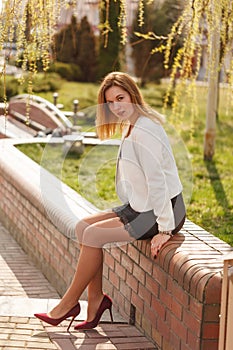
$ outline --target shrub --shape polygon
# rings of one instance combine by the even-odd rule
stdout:
[[[61,76],[59,77],[61,77],[69,81],[80,81],[82,74],[81,70],[79,66],[75,64],[71,64],[59,62],[56,62],[52,64],[49,70],[51,72],[55,72]]]
[[[38,73],[35,77],[33,81],[33,92],[37,93],[42,92],[47,92],[51,91],[52,92],[56,91],[60,88],[61,84],[61,79],[59,75],[55,73]],[[26,92],[27,92],[27,88],[28,84],[25,80],[25,82],[23,86],[23,91]]]
[[[18,80],[14,78],[9,78],[11,79],[7,79],[5,87],[6,96],[7,100],[8,100],[12,97],[18,94],[19,94],[19,84]],[[0,82],[0,102],[4,102],[4,83],[1,79]]]

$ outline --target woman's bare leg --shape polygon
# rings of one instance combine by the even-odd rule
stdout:
[[[95,315],[94,316],[92,312],[91,311],[96,304],[98,305],[101,300],[103,296],[102,281],[103,268],[103,264],[101,264],[101,265],[95,276],[93,278],[88,285],[88,300],[87,319],[88,321],[93,319]],[[104,212],[93,215],[84,219],[83,221],[79,226],[78,224],[76,229],[78,237],[78,240],[81,242],[83,239],[84,226],[86,227],[85,228],[90,225],[99,221],[102,221],[111,218],[116,217],[116,214],[111,211],[112,212]],[[82,248],[82,244],[80,243],[79,242],[80,248],[80,253]]]
[[[94,319],[96,312],[103,297],[102,279],[103,273],[103,264],[102,264],[95,276],[90,282],[88,285],[88,300],[87,317],[86,321],[90,321]]]
[[[103,253],[102,248],[104,244],[118,241],[129,242],[133,240],[125,229],[118,217],[114,216],[106,220],[100,221],[90,225],[84,229],[81,243],[82,247],[73,281],[61,301],[50,313],[50,317],[58,318],[62,316],[71,308],[76,304],[86,287],[90,284],[88,291],[88,295],[90,298],[90,304],[93,306],[89,308],[88,318],[91,318],[93,313],[95,315],[102,297],[102,288],[100,289],[102,279],[102,275]],[[97,297],[95,299],[97,305],[91,304],[91,301],[98,292],[101,297],[99,301]],[[100,270],[101,272],[101,282],[100,279]]]
[[[81,295],[90,282],[98,271],[101,266],[103,259],[103,253],[101,248],[83,246],[79,258],[76,270],[71,284],[65,294],[62,298],[59,304],[50,312],[50,316],[54,318],[59,318],[62,316],[75,305],[76,305]]]

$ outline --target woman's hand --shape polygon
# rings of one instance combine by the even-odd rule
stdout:
[[[159,252],[162,247],[171,237],[171,236],[167,234],[163,234],[159,233],[153,237],[151,241],[151,253],[154,258],[156,258]]]

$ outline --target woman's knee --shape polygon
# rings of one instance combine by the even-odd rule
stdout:
[[[83,235],[85,230],[89,225],[85,219],[83,219],[79,221],[76,225],[75,232],[76,230],[76,236],[79,243],[82,244],[83,239]]]
[[[98,248],[102,248],[105,242],[103,242],[104,238],[103,234],[101,234],[100,229],[97,225],[94,224],[92,225],[87,226],[83,232],[82,239],[82,244],[84,245],[93,247]]]

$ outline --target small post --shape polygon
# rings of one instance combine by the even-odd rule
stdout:
[[[59,93],[55,92],[53,94],[53,103],[56,107],[57,104],[58,94]]]
[[[73,124],[76,125],[77,125],[77,115],[79,103],[79,100],[75,99],[73,102]]]
[[[224,259],[223,274],[223,278],[221,298],[220,325],[218,350],[229,350],[232,348],[233,336],[232,330],[233,328],[233,253],[229,253],[231,254],[226,255]]]

